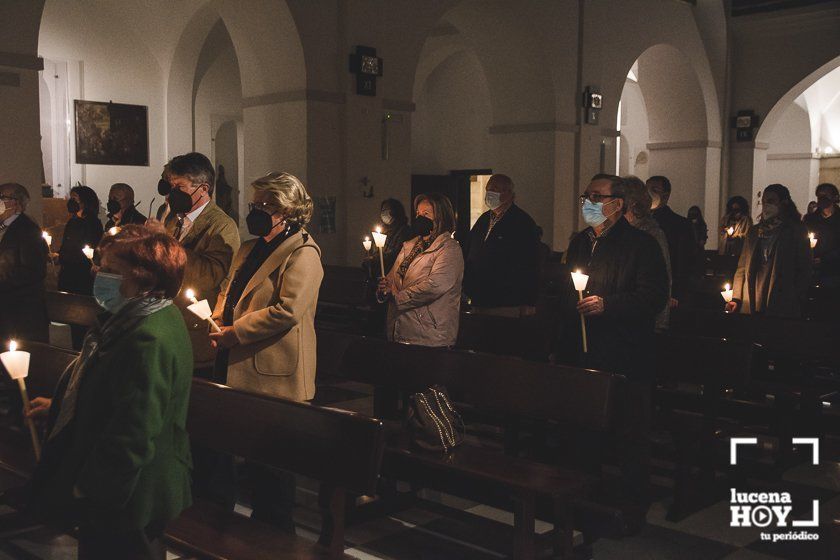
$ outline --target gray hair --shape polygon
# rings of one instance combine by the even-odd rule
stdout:
[[[116,183],[111,186],[110,191],[114,191],[121,192],[127,196],[130,202],[134,202],[135,194],[133,188],[129,185],[125,183]]]
[[[0,191],[7,189],[12,190],[12,195],[18,202],[22,210],[25,210],[30,200],[30,196],[26,188],[22,185],[18,183],[7,183],[0,185]]]
[[[626,211],[630,213],[636,218],[641,219],[648,217],[651,213],[652,197],[644,182],[639,178],[633,175],[629,175],[623,178],[624,192]]]
[[[261,191],[269,193],[280,208],[287,222],[295,223],[302,227],[309,223],[313,213],[313,202],[300,179],[291,174],[283,172],[271,172],[266,175],[252,182],[251,186],[257,191]]]

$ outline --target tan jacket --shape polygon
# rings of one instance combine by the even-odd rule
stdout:
[[[305,230],[301,230],[282,243],[266,260],[247,284],[234,310],[233,327],[241,343],[230,350],[227,378],[227,385],[245,390],[300,401],[311,400],[315,394],[316,358],[316,339],[314,321],[319,290],[323,276],[320,248]],[[249,240],[244,243],[237,254],[214,312],[217,321],[221,321],[228,287],[258,240]]]
[[[198,299],[206,299],[212,306],[218,299],[221,285],[228,273],[235,253],[240,247],[240,239],[237,224],[226,214],[212,200],[198,216],[181,243],[186,251],[187,259],[182,289],[194,289]],[[206,367],[213,364],[214,352],[210,347],[207,321],[201,321],[185,308],[191,303],[181,296],[174,300],[183,313],[190,335],[196,367]],[[171,212],[165,222],[166,231],[172,236],[177,225],[177,217]]]
[[[463,255],[459,243],[446,233],[438,236],[427,249],[416,257],[407,269],[404,279],[397,272],[402,262],[410,252],[417,238],[405,242],[389,274],[396,291],[389,299],[386,327],[388,340],[426,346],[451,346],[455,344],[458,334],[461,293],[464,266]]]

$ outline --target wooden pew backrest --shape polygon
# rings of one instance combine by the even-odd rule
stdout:
[[[248,393],[195,378],[192,388],[187,428],[192,442],[221,452],[239,456],[258,463],[307,476],[328,484],[369,495],[375,494],[384,441],[383,425],[380,421],[354,413]]]
[[[92,296],[53,291],[46,291],[46,302],[48,318],[52,322],[89,327],[94,325],[97,317],[102,311]]]

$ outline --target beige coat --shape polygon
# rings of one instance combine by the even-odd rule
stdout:
[[[211,201],[198,216],[181,242],[187,254],[187,261],[182,286],[182,290],[193,289],[199,299],[206,299],[211,305],[218,300],[221,285],[229,271],[233,257],[240,246],[240,238],[236,223],[215,204]],[[192,344],[195,366],[199,368],[213,365],[214,353],[209,342],[207,322],[198,320],[196,316],[186,309],[190,302],[183,295],[174,300],[181,310],[188,328]],[[177,223],[176,214],[170,214],[164,223],[168,233],[173,236]]]
[[[395,287],[394,295],[389,298],[386,326],[388,340],[412,344],[437,347],[454,345],[458,334],[461,291],[464,268],[463,254],[459,244],[448,233],[438,235],[427,250],[418,255],[407,269],[405,277],[401,279],[397,272],[400,265],[415,244],[416,238],[405,242],[388,276]]]
[[[226,384],[239,389],[300,401],[311,400],[315,394],[316,356],[316,339],[314,321],[319,290],[323,275],[320,249],[307,232],[301,230],[282,243],[266,260],[250,280],[234,310],[233,326],[241,344],[230,350]],[[258,240],[250,240],[244,243],[237,254],[214,312],[217,321],[221,320],[228,287]]]

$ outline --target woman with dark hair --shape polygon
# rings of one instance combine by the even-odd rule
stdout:
[[[727,312],[739,311],[745,314],[762,314],[770,316],[795,318],[800,317],[802,304],[806,296],[811,277],[812,262],[810,246],[806,229],[800,222],[800,215],[787,187],[774,183],[765,189],[762,196],[762,213],[760,222],[748,232],[733,283],[733,300],[726,305]]]
[[[720,255],[740,256],[746,234],[753,225],[747,200],[740,196],[734,196],[728,200],[725,213],[721,220],[721,225],[719,233],[719,244],[718,251]]]
[[[47,435],[42,456],[29,485],[28,510],[36,519],[62,529],[78,527],[79,560],[108,558],[163,559],[165,550],[160,541],[167,523],[191,504],[189,465],[191,461],[186,422],[193,367],[189,338],[181,313],[171,302],[180,289],[187,257],[180,245],[171,237],[138,225],[128,225],[115,235],[106,237],[100,249],[101,264],[95,276],[93,295],[105,312],[86,336],[80,356],[64,371],[52,399],[34,398],[30,416],[47,416]]]
[[[694,235],[694,238],[701,252],[704,250],[708,237],[708,227],[702,215],[701,209],[697,206],[693,206],[688,209],[687,217],[691,224]]]
[[[415,217],[412,227],[413,237],[404,243],[392,269],[380,282],[377,295],[380,301],[388,303],[386,335],[389,340],[425,346],[445,347],[454,345],[457,338],[464,263],[461,248],[452,236],[456,227],[455,214],[449,199],[440,193],[431,193],[418,195],[414,201]]]
[[[100,203],[96,193],[88,186],[76,186],[71,189],[67,207],[70,217],[65,227],[58,258],[61,267],[58,276],[58,290],[91,296],[94,279],[91,273],[91,260],[82,252],[85,246],[96,248],[103,236],[103,226],[98,217]]]
[[[383,231],[387,236],[383,252],[385,268],[386,272],[390,270],[394,263],[403,245],[403,243],[412,237],[407,215],[403,205],[398,199],[390,198],[383,201],[380,208],[380,218],[383,225]]]

